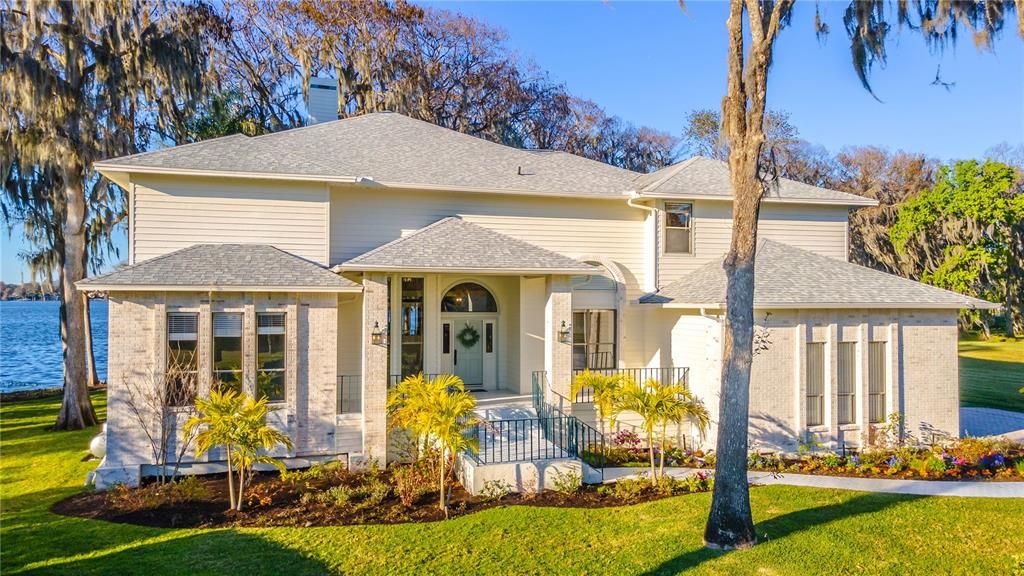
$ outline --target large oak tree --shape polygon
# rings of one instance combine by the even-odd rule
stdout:
[[[152,134],[162,130],[203,93],[207,69],[206,39],[217,19],[212,10],[201,4],[140,3],[129,0],[78,2],[63,0],[4,0],[0,12],[0,129],[4,162],[5,199],[20,198],[28,202],[27,210],[37,216],[34,241],[38,240],[61,280],[61,330],[64,364],[64,396],[55,429],[78,429],[97,423],[86,386],[86,300],[75,284],[84,277],[88,258],[88,226],[98,223],[89,198],[109,189],[91,167],[94,161],[144,150]]]
[[[722,131],[729,145],[728,161],[733,192],[733,235],[724,265],[727,275],[727,297],[715,487],[711,509],[705,532],[705,544],[711,548],[731,549],[747,547],[757,543],[751,514],[746,469],[748,442],[748,409],[754,327],[753,304],[755,252],[757,244],[757,223],[762,199],[776,172],[770,162],[764,162],[766,102],[775,41],[792,16],[793,0],[731,0],[726,25],[728,40],[727,69],[727,91],[722,103]],[[920,32],[928,43],[940,47],[956,41],[959,31],[967,29],[978,47],[989,48],[1015,5],[1007,0],[968,2],[941,0],[897,1],[869,0],[850,2],[842,18],[851,43],[851,62],[864,88],[870,92],[869,74],[874,65],[885,63],[888,35],[896,24]],[[825,34],[829,29],[819,17],[815,19],[818,34]],[[1024,33],[1024,17],[1019,26]]]

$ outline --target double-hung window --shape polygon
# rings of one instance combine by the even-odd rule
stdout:
[[[257,313],[257,369],[256,398],[266,397],[269,402],[285,402],[285,358],[286,330],[284,313]]]
[[[854,422],[856,412],[855,408],[856,388],[856,342],[840,342],[838,346],[837,371],[837,396],[838,424],[850,424]]]
[[[616,368],[616,312],[612,310],[581,310],[573,313],[573,368],[577,370],[589,369],[593,370]]]
[[[692,216],[693,207],[691,203],[665,203],[665,219],[664,248],[665,253],[693,254],[693,239]]]
[[[806,409],[808,426],[821,426],[824,422],[824,400],[825,378],[825,344],[820,342],[807,343],[807,360]]]
[[[885,421],[886,399],[885,389],[886,385],[886,342],[869,342],[868,373],[868,415],[870,423],[880,423]]]
[[[192,404],[196,393],[198,369],[198,313],[168,313],[167,318],[167,350],[165,380],[166,390],[166,406],[186,406]]]
[[[243,314],[232,312],[219,312],[213,314],[213,385],[223,391],[230,389],[242,393],[242,346]]]

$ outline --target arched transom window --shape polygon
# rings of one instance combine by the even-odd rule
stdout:
[[[470,282],[466,282],[455,285],[447,291],[442,300],[442,312],[462,312],[493,313],[497,312],[496,302],[490,291],[478,284]]]

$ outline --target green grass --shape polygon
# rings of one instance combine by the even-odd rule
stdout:
[[[1009,574],[1015,565],[1014,555],[1023,555],[1024,500],[929,498],[782,487],[755,488],[752,492],[753,509],[762,543],[750,550],[725,554],[706,551],[700,541],[710,501],[709,494],[683,496],[639,505],[605,509],[499,508],[439,523],[357,527],[194,530],[156,529],[61,517],[47,511],[53,502],[80,490],[85,473],[96,463],[80,461],[93,430],[70,433],[46,432],[59,404],[56,399],[5,403],[0,411],[0,574],[150,574],[493,573],[670,574],[688,570],[697,574]]]
[[[987,341],[971,337],[961,339],[959,346],[961,405],[966,406],[987,407],[1024,412],[1024,395],[1018,391],[1024,386],[1024,338],[1011,339],[995,335]]]

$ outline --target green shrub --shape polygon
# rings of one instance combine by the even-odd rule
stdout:
[[[497,501],[502,499],[510,494],[512,490],[512,485],[500,479],[493,479],[485,482],[480,494],[481,497],[489,501]]]
[[[364,482],[362,486],[360,486],[359,493],[364,497],[361,506],[367,507],[380,505],[391,493],[391,486],[381,478],[377,477],[371,477]]]
[[[172,486],[174,500],[190,502],[205,500],[209,498],[209,492],[206,486],[196,476],[187,476],[174,482]]]
[[[340,485],[319,493],[319,502],[326,504],[330,504],[342,508],[348,506],[356,498],[357,494],[356,490],[348,486]]]
[[[1014,468],[1017,474],[1024,477],[1024,457],[1022,457],[1017,459],[1014,465]]]
[[[942,473],[946,471],[947,465],[946,461],[942,458],[932,454],[926,461],[926,470],[931,473]]]
[[[565,472],[556,470],[554,476],[552,484],[556,491],[564,495],[574,495],[582,488],[582,476],[580,472],[575,470],[569,470]]]
[[[650,480],[645,473],[636,478],[629,478],[623,479],[611,484],[612,488],[610,493],[614,498],[625,501],[633,500],[639,498],[652,485]]]
[[[832,469],[841,467],[843,463],[842,457],[835,453],[831,452],[821,457],[821,461],[822,465],[828,468]]]

